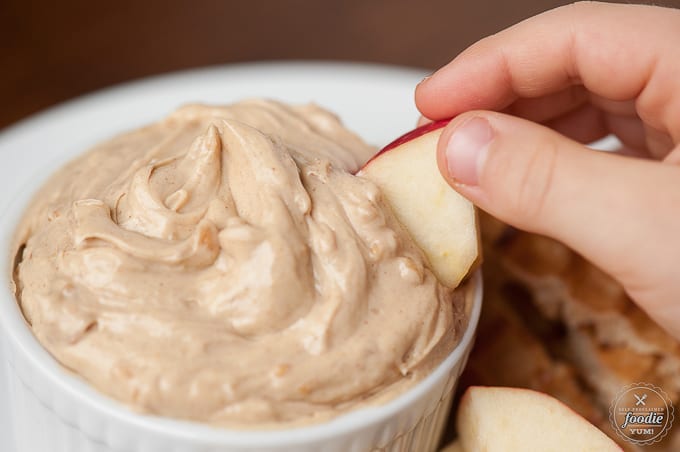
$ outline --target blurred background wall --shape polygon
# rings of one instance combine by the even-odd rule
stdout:
[[[348,60],[414,66],[434,69],[445,63],[471,43],[534,14],[569,2],[557,0],[243,0],[129,0],[111,1],[65,0],[57,2],[44,0],[0,0],[0,128],[34,112],[77,95],[135,78],[192,67],[259,60],[304,59]],[[680,7],[680,0],[656,0],[655,4]]]

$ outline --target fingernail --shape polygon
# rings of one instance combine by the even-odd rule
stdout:
[[[447,144],[445,154],[449,176],[458,182],[467,185],[477,185],[479,180],[479,173],[486,157],[489,145],[493,138],[493,131],[488,121],[481,117],[473,117],[455,129]]]
[[[422,79],[418,84],[419,85],[427,81],[428,80],[434,75],[436,71],[434,71],[428,74],[424,77]]]

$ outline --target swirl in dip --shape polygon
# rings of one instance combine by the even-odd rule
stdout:
[[[271,101],[254,100],[223,107],[185,106],[159,122],[100,144],[56,173],[34,199],[17,233],[14,282],[17,299],[36,337],[60,363],[108,395],[142,412],[241,428],[314,423],[358,407],[391,399],[428,373],[454,346],[464,321],[459,294],[437,282],[422,253],[394,217],[374,183],[352,174],[376,151],[342,126],[335,116],[317,106],[288,106]]]

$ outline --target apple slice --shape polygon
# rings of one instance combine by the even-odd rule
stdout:
[[[436,147],[443,128],[450,120],[443,120],[424,125],[402,136],[385,147],[362,168],[358,174],[371,180],[379,187],[398,219],[407,229],[417,245],[423,250],[436,277],[445,285],[455,288],[468,273],[478,257],[479,247],[477,220],[474,206],[449,186],[439,172],[436,157]]]
[[[457,428],[462,449],[466,451],[484,451],[491,452],[524,451],[561,452],[583,451],[604,452],[613,451],[622,452],[622,448],[597,428],[561,402],[546,394],[527,389],[494,387],[469,387],[463,396],[458,409]]]

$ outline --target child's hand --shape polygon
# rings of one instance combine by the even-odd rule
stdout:
[[[438,160],[443,174],[457,190],[485,210],[515,226],[562,240],[620,281],[634,300],[674,336],[680,339],[680,11],[656,7],[591,3],[581,3],[550,11],[476,43],[417,87],[416,103],[427,118],[437,119],[459,115],[446,129],[440,138]],[[590,151],[582,145],[613,132],[625,145],[625,153],[639,158]]]

